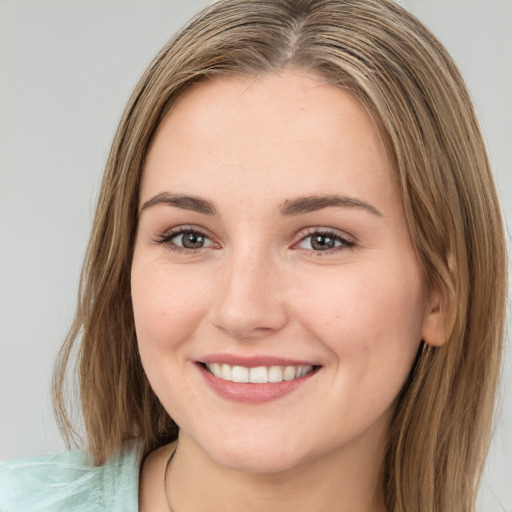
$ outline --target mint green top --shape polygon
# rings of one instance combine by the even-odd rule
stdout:
[[[95,466],[90,463],[86,452],[77,450],[28,459],[0,462],[0,512],[117,512],[138,512],[138,488],[140,456],[137,450],[132,450],[113,458],[105,465]]]

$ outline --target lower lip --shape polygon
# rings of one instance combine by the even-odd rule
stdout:
[[[238,383],[217,378],[199,363],[198,368],[211,389],[223,398],[237,402],[255,404],[267,402],[280,398],[292,392],[307,382],[311,377],[317,373],[316,369],[304,376],[290,381],[284,381],[277,383]]]

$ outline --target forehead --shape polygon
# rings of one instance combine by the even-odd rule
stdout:
[[[296,195],[316,193],[348,193],[366,196],[372,187],[375,194],[391,186],[391,171],[385,148],[378,127],[360,102],[349,92],[310,77],[298,70],[254,78],[228,77],[212,79],[190,87],[176,102],[160,126],[147,156],[142,183],[141,200],[170,187],[185,189],[193,187],[195,192],[210,196],[219,190],[240,194],[265,188],[269,198],[281,195]]]

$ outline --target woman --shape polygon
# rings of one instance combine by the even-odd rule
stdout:
[[[107,165],[82,278],[81,302],[55,373],[55,406],[65,434],[74,433],[64,406],[63,386],[72,351],[78,350],[80,395],[89,450],[2,467],[0,510],[39,509],[54,510],[268,510],[474,511],[475,494],[487,447],[503,337],[506,261],[500,214],[485,151],[467,91],[455,65],[437,40],[413,17],[389,0],[345,1],[220,1],[203,11],[161,51],[139,83],[121,121]]]

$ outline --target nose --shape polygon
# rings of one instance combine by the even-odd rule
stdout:
[[[258,255],[253,253],[249,255],[237,254],[232,256],[221,276],[222,281],[218,298],[213,309],[213,324],[219,329],[238,339],[250,339],[263,337],[278,331],[286,325],[288,317],[284,301],[284,289],[278,266],[269,256],[264,254]]]

